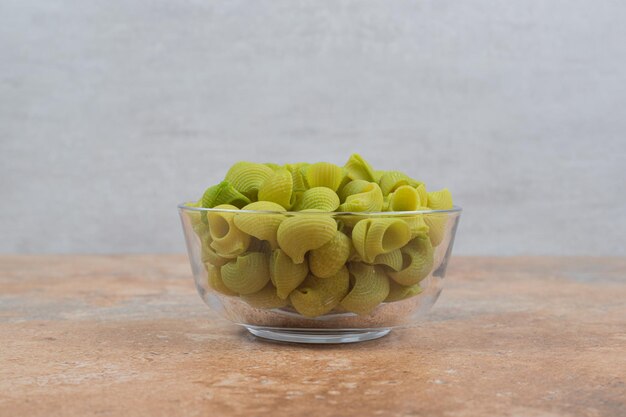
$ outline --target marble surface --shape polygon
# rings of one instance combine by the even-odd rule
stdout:
[[[452,260],[443,294],[426,321],[412,328],[396,330],[383,339],[351,345],[311,346],[272,343],[254,338],[243,330],[212,315],[195,292],[188,263],[182,255],[140,255],[134,256],[0,256],[0,416],[245,416],[256,415],[289,416],[517,416],[540,417],[569,416],[626,416],[626,258],[487,258],[457,257]]]

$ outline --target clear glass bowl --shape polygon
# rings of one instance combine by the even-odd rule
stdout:
[[[413,324],[431,308],[440,294],[461,212],[461,207],[445,210],[368,213],[277,212],[196,208],[181,203],[179,209],[189,257],[197,289],[206,304],[225,318],[244,327],[256,336],[273,340],[308,343],[345,343],[375,339],[387,335],[392,328]],[[309,271],[327,270],[335,263],[344,261],[346,250],[328,244],[324,250],[306,249],[319,245],[330,228],[333,233],[343,233],[339,237],[350,245],[348,258],[339,273],[329,278],[318,278]],[[302,278],[303,265],[292,262],[303,254],[306,278]],[[411,239],[407,242],[405,223],[408,227]],[[244,233],[242,229],[261,237],[265,240]],[[282,293],[280,298],[275,285],[281,288]],[[381,251],[389,255],[379,257]]]

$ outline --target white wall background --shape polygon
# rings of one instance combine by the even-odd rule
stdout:
[[[207,186],[220,180],[229,165],[236,160],[272,161],[325,160],[342,164],[353,150],[366,156],[377,168],[401,168],[433,187],[448,186],[464,210],[455,252],[465,254],[626,255],[626,3],[621,0],[427,1],[367,0],[222,0],[168,1],[0,0],[0,252],[182,252],[184,245],[175,206],[179,201],[198,197]]]

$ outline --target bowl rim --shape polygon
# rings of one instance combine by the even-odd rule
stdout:
[[[264,210],[222,209],[198,207],[189,206],[188,204],[194,204],[195,202],[190,201],[181,203],[177,205],[178,209],[182,211],[212,212],[221,213],[237,213],[260,214],[304,215],[321,215],[344,216],[348,215],[355,216],[406,216],[422,214],[451,214],[460,213],[464,210],[460,206],[454,205],[452,209],[437,210],[433,209],[409,211],[391,211],[369,212],[341,212],[335,211],[331,212],[325,211],[282,211]]]

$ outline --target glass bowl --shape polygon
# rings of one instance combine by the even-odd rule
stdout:
[[[431,308],[440,294],[462,208],[402,212],[278,212],[198,208],[182,203],[179,208],[190,262],[198,292],[206,304],[225,318],[244,327],[255,336],[280,341],[308,343],[346,343],[375,339],[386,335],[394,328],[413,324]]]

